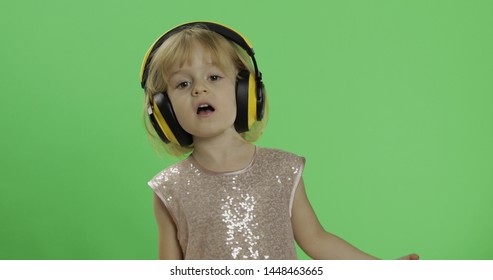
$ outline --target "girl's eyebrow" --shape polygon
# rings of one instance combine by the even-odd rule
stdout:
[[[171,77],[175,75],[180,73],[181,72],[183,71],[180,69],[178,70],[177,70],[171,73],[170,74],[169,76]]]
[[[207,62],[207,63],[210,67],[214,67],[216,69],[220,71],[224,71],[223,70],[217,63],[211,62]],[[187,71],[183,71],[183,67],[178,68],[180,69],[174,71],[169,74],[169,77],[171,77],[177,74],[182,74],[180,73],[185,72]]]

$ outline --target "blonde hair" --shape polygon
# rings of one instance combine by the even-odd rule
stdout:
[[[148,71],[145,92],[144,122],[148,137],[153,147],[159,155],[163,155],[163,152],[170,155],[178,157],[186,155],[192,151],[194,147],[183,147],[173,142],[166,144],[159,137],[152,126],[147,116],[147,109],[151,103],[151,96],[160,92],[166,92],[168,87],[171,67],[175,65],[183,65],[191,60],[194,48],[197,43],[204,47],[209,52],[214,63],[224,71],[235,70],[238,72],[242,70],[247,70],[251,73],[255,71],[250,58],[246,51],[234,43],[228,40],[221,35],[209,30],[205,26],[197,25],[181,30],[171,36],[156,50],[148,66]],[[242,138],[249,142],[254,142],[259,138],[266,126],[268,117],[268,107],[266,103],[264,118],[260,121],[255,121],[251,128],[248,132],[241,133]]]

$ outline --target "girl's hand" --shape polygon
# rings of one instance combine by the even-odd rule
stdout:
[[[410,254],[405,256],[404,256],[398,259],[399,260],[419,260],[420,256],[419,258],[419,255],[415,254]]]

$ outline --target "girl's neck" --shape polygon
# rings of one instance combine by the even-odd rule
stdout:
[[[194,139],[194,149],[192,156],[199,164],[210,171],[219,172],[225,172],[241,170],[250,164],[255,154],[255,145],[245,141],[239,134],[235,137],[224,139]]]

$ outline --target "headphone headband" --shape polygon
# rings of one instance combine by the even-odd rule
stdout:
[[[253,47],[246,37],[245,37],[231,28],[221,24],[213,22],[198,21],[196,22],[191,22],[179,25],[166,32],[154,42],[145,55],[141,69],[141,87],[145,89],[148,76],[149,65],[157,49],[169,38],[173,35],[182,30],[197,27],[212,31],[235,43],[248,53],[253,63],[256,79],[260,84],[262,76],[258,69],[257,63],[255,59]]]

